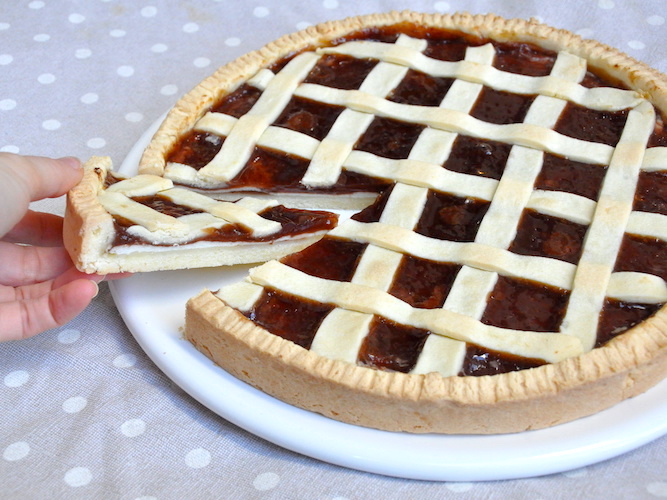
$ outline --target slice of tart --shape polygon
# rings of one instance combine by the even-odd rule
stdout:
[[[110,158],[93,156],[84,166],[84,179],[68,194],[64,230],[65,245],[78,268],[87,273],[141,272],[218,266],[267,261],[300,250],[317,240],[336,225],[338,215],[328,212],[287,208],[274,201],[240,198],[233,202],[218,201],[192,191],[174,186],[172,180],[152,175],[139,175],[127,178],[112,171]]]
[[[667,111],[667,78],[612,48],[534,22],[463,14],[441,16],[393,12],[322,24],[283,38],[224,67],[182,99],[167,118],[143,156],[139,172],[171,181],[177,187],[220,198],[245,194],[269,195],[289,204],[364,209],[311,246],[255,268],[244,281],[194,297],[187,305],[186,337],[207,356],[235,376],[288,403],[350,423],[393,431],[453,433],[505,433],[546,427],[589,415],[649,389],[667,374],[667,265],[667,136],[662,119]]]

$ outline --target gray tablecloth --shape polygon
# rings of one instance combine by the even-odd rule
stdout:
[[[545,477],[474,483],[404,480],[347,469],[292,453],[234,426],[196,402],[165,376],[141,350],[117,311],[107,285],[102,285],[100,293],[87,310],[69,324],[25,341],[0,344],[0,498],[121,498],[125,499],[236,498],[302,498],[315,499],[400,498],[667,498],[667,438],[662,438],[626,454],[598,464]],[[492,12],[509,17],[531,17],[606,42],[663,71],[667,70],[664,1],[584,0],[580,1],[526,0],[458,0],[425,2],[320,0],[313,2],[263,0],[243,2],[219,1],[24,1],[3,2],[0,8],[0,151],[53,156],[109,155],[119,165],[138,137],[184,93],[219,66],[282,35],[318,22],[350,15],[410,7],[414,10]],[[35,208],[62,214],[63,199],[35,203]]]

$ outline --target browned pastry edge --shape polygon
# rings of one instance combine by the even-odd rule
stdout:
[[[509,42],[516,41],[533,43],[549,50],[564,50],[588,60],[589,66],[600,69],[611,77],[643,93],[659,108],[667,110],[667,93],[664,75],[644,64],[615,49],[594,40],[587,40],[566,30],[558,29],[531,20],[502,18],[493,14],[475,15],[467,13],[445,14],[425,14],[408,11],[393,11],[388,13],[351,17],[343,20],[326,22],[282,37],[253,52],[248,53],[221,67],[180,99],[170,111],[142,155],[138,172],[163,175],[166,164],[165,159],[181,135],[192,128],[195,123],[220,98],[270,63],[291,53],[320,45],[344,35],[371,26],[384,26],[405,22],[411,22],[428,27],[435,27],[459,31],[485,38]]]
[[[343,422],[385,430],[416,433],[483,434],[511,433],[548,427],[591,415],[644,392],[667,376],[667,334],[666,313],[662,309],[658,314],[603,346],[577,357],[531,369],[491,376],[473,377],[443,377],[437,373],[409,374],[377,370],[323,357],[268,332],[222,302],[209,291],[203,291],[187,303],[185,337],[214,362],[239,379],[285,402]]]

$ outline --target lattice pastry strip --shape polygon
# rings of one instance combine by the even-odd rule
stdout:
[[[626,124],[609,166],[603,184],[594,216],[589,227],[586,240],[575,278],[570,300],[571,304],[567,311],[560,330],[571,335],[577,335],[587,350],[594,347],[599,313],[602,308],[610,277],[632,209],[638,177],[647,143],[655,125],[655,110],[648,102],[644,102],[629,112]]]
[[[262,237],[278,232],[282,227],[280,223],[260,217],[258,213],[278,204],[274,201],[247,198],[234,203],[216,201],[206,196],[185,189],[170,187],[171,182],[164,183],[158,176],[140,175],[114,184],[98,195],[99,201],[108,212],[136,223],[127,229],[129,233],[152,243],[169,244],[184,243],[205,235],[208,230],[219,228],[227,224],[240,224],[249,229],[253,237]],[[167,215],[131,199],[138,196],[156,196],[160,196],[177,204],[201,210],[201,213],[175,217]]]

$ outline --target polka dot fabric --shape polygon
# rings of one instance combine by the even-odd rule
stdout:
[[[241,430],[199,405],[158,370],[137,345],[116,309],[106,284],[86,312],[67,325],[26,341],[0,344],[0,498],[124,498],[128,499],[217,498],[312,498],[337,500],[378,497],[390,499],[509,498],[667,498],[667,437],[625,455],[606,462],[547,477],[510,481],[478,483],[435,483],[395,479],[345,469],[293,454]],[[188,2],[116,1],[62,2],[34,1],[7,3],[0,12],[0,151],[53,156],[105,154],[119,164],[142,133],[182,95],[221,65],[276,38],[315,23],[360,14],[406,8],[406,2],[322,0],[300,2],[295,0],[238,2],[198,0]],[[529,17],[591,37],[618,48],[664,72],[667,68],[664,32],[667,15],[662,0],[633,1],[593,0],[587,2],[450,0],[410,2],[410,9],[429,12],[492,12],[507,17]],[[63,213],[63,198],[35,203],[35,209]]]

